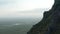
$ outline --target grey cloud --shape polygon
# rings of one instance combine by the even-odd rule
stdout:
[[[17,11],[17,13],[43,13],[44,11],[48,11],[48,8],[39,8],[37,9],[36,9],[28,11]]]

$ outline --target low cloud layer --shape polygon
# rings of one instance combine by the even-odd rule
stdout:
[[[32,13],[36,12],[35,13],[37,12],[41,10],[34,11],[30,11],[28,10],[33,10],[39,8],[51,8],[54,2],[54,0],[0,0],[0,16],[13,15],[18,15],[21,16],[19,15],[24,14],[28,13],[27,14],[31,12],[34,12]],[[23,13],[20,12],[23,11]],[[26,12],[26,11],[27,11],[28,12]]]

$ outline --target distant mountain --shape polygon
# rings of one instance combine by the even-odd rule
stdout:
[[[55,0],[55,2],[51,10],[50,10],[46,12],[44,12],[44,16],[42,20],[31,28],[30,31],[27,32],[27,34],[60,34],[60,0]]]

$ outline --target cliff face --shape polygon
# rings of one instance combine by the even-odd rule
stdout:
[[[55,2],[52,8],[52,9],[47,12],[44,12],[44,16],[42,20],[31,28],[29,32],[26,33],[29,34],[60,34],[60,0],[55,0]]]

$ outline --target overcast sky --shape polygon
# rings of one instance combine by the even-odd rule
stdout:
[[[20,14],[16,12],[21,11],[19,12],[23,11],[24,12],[30,10],[41,8],[51,8],[54,2],[54,0],[0,0],[0,16],[4,16],[8,15],[6,16],[11,15],[22,15],[22,14],[21,12]],[[26,14],[27,14],[27,13],[26,12]],[[34,13],[34,15],[35,15],[35,14]]]

